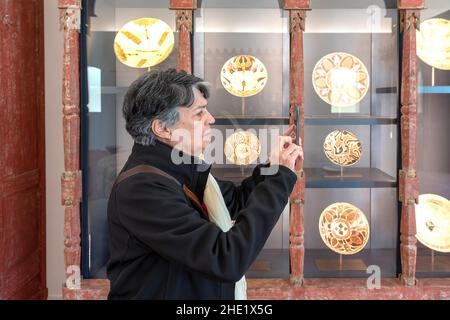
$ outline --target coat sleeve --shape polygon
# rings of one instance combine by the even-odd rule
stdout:
[[[240,211],[235,224],[228,232],[223,232],[214,224],[202,218],[196,210],[189,206],[179,186],[165,178],[158,176],[154,176],[150,179],[144,174],[139,174],[134,177],[123,182],[117,187],[115,200],[120,222],[127,231],[151,250],[168,260],[180,264],[191,270],[224,282],[235,282],[243,276],[259,253],[283,210],[296,181],[296,175],[286,167],[281,167],[276,175],[268,176],[257,186],[248,198],[246,207]]]
[[[226,205],[229,211],[230,215],[233,220],[236,219],[238,212],[244,208],[247,201],[251,193],[258,184],[264,181],[267,176],[261,174],[261,168],[268,167],[268,165],[260,165],[255,168],[251,176],[243,180],[239,186],[236,186],[233,182],[229,181],[225,181],[216,179],[218,183],[220,188]]]

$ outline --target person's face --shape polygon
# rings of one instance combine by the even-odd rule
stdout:
[[[195,100],[192,106],[188,108],[184,107],[179,108],[180,119],[179,119],[178,123],[171,128],[172,132],[171,142],[180,149],[190,154],[198,157],[211,142],[211,126],[215,121],[214,117],[207,111],[207,101],[198,89],[194,89]]]

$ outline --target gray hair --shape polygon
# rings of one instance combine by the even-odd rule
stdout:
[[[199,78],[189,74],[184,71],[179,72],[174,69],[169,69],[165,71],[156,70],[146,73],[140,77],[130,86],[124,100],[123,110],[123,114],[126,121],[126,128],[128,132],[133,138],[136,143],[147,146],[155,143],[156,137],[151,128],[153,121],[159,120],[164,127],[169,128],[176,124],[179,120],[179,107],[191,107],[195,100],[194,89],[198,89],[207,100],[209,98],[211,85]]]

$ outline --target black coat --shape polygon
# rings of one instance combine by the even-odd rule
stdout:
[[[226,204],[235,222],[233,228],[225,232],[209,221],[185,195],[181,187],[168,178],[151,173],[140,173],[124,180],[112,190],[108,205],[108,214],[110,249],[110,260],[107,267],[107,275],[111,282],[111,289],[108,299],[234,299],[234,283],[242,277],[259,254],[284,208],[296,181],[296,176],[288,167],[280,166],[277,174],[269,176],[261,175],[259,166],[255,169],[251,177],[245,179],[239,187],[230,182],[218,181]],[[201,201],[209,172],[209,165],[203,172],[199,171],[201,165],[191,164],[175,165],[171,160],[172,147],[158,141],[154,146],[134,145],[132,152],[122,172],[141,164],[153,165],[171,175],[195,193]]]

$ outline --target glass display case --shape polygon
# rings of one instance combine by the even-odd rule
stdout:
[[[398,169],[399,91],[399,35],[396,3],[368,1],[334,7],[325,1],[313,3],[313,10],[308,13],[304,39],[305,87],[305,136],[304,140],[306,187],[304,216],[305,226],[305,277],[365,277],[367,268],[372,265],[379,266],[382,277],[395,277],[398,272],[398,227],[399,217],[397,191],[398,184],[397,173]]]
[[[304,258],[295,260],[292,254],[291,203],[287,206],[258,258],[247,274],[247,278],[289,278],[293,264],[301,264],[304,278],[366,278],[369,267],[377,267],[382,277],[395,278],[401,273],[400,244],[400,230],[401,204],[399,200],[400,179],[399,174],[402,164],[400,124],[401,71],[400,19],[397,1],[311,1],[303,34],[304,95],[302,108],[304,119],[304,159],[303,168],[306,179],[302,217]],[[194,12],[192,39],[192,72],[213,85],[208,108],[216,120],[214,127],[225,143],[235,132],[253,132],[261,146],[256,160],[241,164],[231,163],[224,153],[216,158],[212,173],[219,179],[232,181],[238,184],[249,175],[257,164],[266,163],[273,136],[283,133],[293,121],[291,65],[292,48],[289,10],[283,10],[283,1],[274,0],[254,1],[227,1],[210,0],[202,2]],[[175,15],[165,0],[146,1],[142,0],[124,1],[90,0],[84,11],[87,28],[82,43],[82,157],[83,177],[82,230],[82,270],[85,278],[105,278],[105,265],[108,259],[106,213],[107,200],[113,183],[131,151],[133,143],[126,131],[121,112],[124,95],[131,82],[148,69],[131,68],[118,61],[114,51],[114,40],[118,30],[128,22],[143,17],[161,19],[175,31],[175,48],[165,61],[151,68],[176,67],[178,38]],[[449,117],[450,81],[449,70],[435,69],[421,61],[419,67],[419,116],[417,140],[417,160],[421,194],[435,194],[450,199],[450,154],[446,121]],[[418,241],[417,276],[449,276],[449,253],[432,250]],[[235,63],[257,65],[254,92],[248,95],[231,89],[230,60]],[[424,17],[450,19],[448,5],[445,10],[424,9]]]
[[[108,245],[106,212],[107,202],[112,185],[131,151],[133,143],[125,128],[124,120],[121,114],[124,95],[131,82],[149,69],[131,67],[119,61],[116,55],[114,43],[119,30],[131,21],[145,17],[157,18],[163,21],[176,31],[175,13],[168,8],[168,1],[119,1],[97,0],[86,2],[85,16],[88,27],[85,33],[84,62],[81,69],[84,77],[82,95],[84,107],[82,113],[82,153],[84,172],[84,199],[82,209],[82,264],[83,276],[87,278],[105,278],[108,258]],[[226,8],[218,1],[210,1],[195,13],[194,22],[195,28],[193,46],[193,73],[211,83],[213,92],[207,109],[216,117],[216,128],[226,139],[239,129],[243,130],[252,129],[269,139],[287,129],[289,122],[288,84],[289,80],[289,39],[287,15],[281,10],[277,1],[260,2],[262,18],[249,23],[247,32],[230,33],[226,30],[238,11],[242,18],[251,13],[258,4],[226,3]],[[264,62],[271,80],[260,94],[243,99],[229,94],[220,82],[220,71],[227,59],[240,54],[251,54],[258,57]],[[266,244],[262,257],[269,257],[270,261],[257,261],[250,269],[248,277],[289,277],[289,208],[287,207]],[[261,157],[254,163],[244,166],[229,165],[225,155],[217,161],[213,171],[217,178],[239,183],[246,176],[251,173],[256,164],[265,162],[270,149],[266,149],[264,143]],[[172,52],[165,61],[151,68],[165,69],[177,67],[178,32],[175,32],[175,45]],[[266,24],[267,19],[272,21],[273,26]],[[274,44],[268,48],[267,41]],[[236,11],[233,5],[241,7]]]
[[[305,100],[305,134],[304,138],[306,189],[304,216],[305,258],[304,276],[308,277],[365,276],[368,265],[379,265],[383,276],[396,276],[398,255],[397,245],[398,225],[397,175],[398,157],[398,44],[398,27],[395,3],[390,7],[371,1],[363,4],[331,7],[324,1],[316,1],[314,10],[309,13],[304,36]],[[289,122],[289,74],[290,52],[289,13],[280,8],[278,1],[252,1],[243,3],[239,1],[207,1],[195,12],[194,55],[194,73],[212,83],[213,92],[209,107],[216,120],[216,126],[225,131],[242,130],[280,127],[278,132],[282,133]],[[336,202],[350,203],[360,208],[366,217],[370,234],[363,250],[355,255],[340,255],[330,249],[321,238],[318,219],[325,208]],[[363,63],[366,77],[364,96],[344,104],[321,97],[315,88],[317,65],[323,57],[334,53],[345,53],[351,65],[337,65],[336,76],[343,78],[334,81],[356,81],[350,71]],[[238,55],[253,55],[267,66],[268,82],[263,91],[247,100],[245,114],[241,111],[241,99],[228,93],[221,80],[221,70],[228,59]],[[286,211],[248,276],[269,278],[289,275],[289,218],[289,210]],[[337,129],[354,133],[359,140],[363,150],[356,164],[342,169],[329,160],[324,151],[324,142],[327,135]],[[215,165],[214,171],[218,177],[238,183],[251,172],[252,166],[225,165]],[[232,21],[244,21],[238,28]],[[252,272],[263,266],[266,272]],[[327,60],[342,59],[336,55]],[[280,270],[280,260],[286,267]],[[245,19],[251,15],[254,19]]]
[[[252,132],[257,138],[261,145],[259,157],[254,162],[242,164],[229,162],[225,154],[215,161],[212,172],[218,179],[232,181],[238,185],[245,177],[250,176],[256,164],[265,163],[271,150],[271,139],[283,133],[289,126],[289,24],[288,13],[281,9],[278,1],[205,1],[195,12],[194,19],[195,31],[193,35],[193,73],[211,83],[213,91],[208,103],[208,109],[216,120],[214,126],[225,143],[234,134],[239,131]],[[289,205],[284,211],[256,262],[250,267],[247,278],[289,278]],[[233,75],[228,75],[229,61],[237,57],[245,63],[256,65],[262,68],[254,75],[249,75],[246,80],[250,81],[251,77],[266,78],[267,81],[261,91],[256,88],[257,93],[250,96],[228,89]],[[251,15],[255,19],[248,19]],[[240,62],[235,62],[234,67]],[[252,70],[246,72],[251,74]]]
[[[106,264],[109,259],[106,215],[107,203],[112,186],[117,176],[131,152],[133,141],[126,131],[122,111],[123,99],[129,85],[149,68],[133,68],[119,61],[116,56],[114,41],[119,30],[131,21],[145,17],[155,18],[165,22],[174,32],[174,47],[172,52],[163,62],[150,68],[159,69],[177,68],[177,53],[178,35],[175,24],[175,15],[168,7],[167,1],[123,1],[95,0],[97,1],[86,1],[85,19],[89,27],[85,31],[85,46],[82,51],[82,72],[83,82],[82,98],[84,106],[82,110],[82,160],[84,169],[84,200],[82,204],[82,267],[84,278],[106,278]]]
[[[448,124],[450,117],[450,57],[449,53],[450,43],[450,4],[438,6],[432,5],[422,11],[420,29],[417,33],[419,87],[417,141],[418,148],[417,157],[417,163],[420,195],[419,202],[416,206],[417,244],[418,249],[416,274],[419,279],[430,277],[450,277],[450,271],[450,145],[449,141],[450,131]]]

